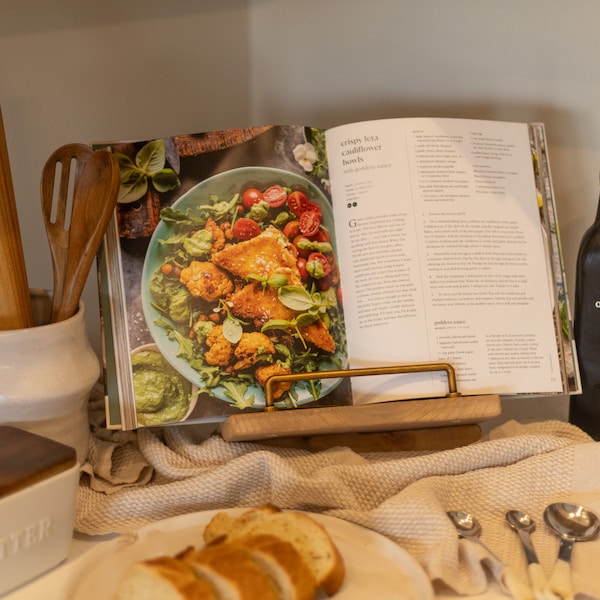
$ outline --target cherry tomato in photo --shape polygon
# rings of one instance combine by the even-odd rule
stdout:
[[[316,286],[317,284],[317,289],[322,292],[326,292],[333,284],[331,274],[317,280]]]
[[[255,204],[262,200],[263,200],[263,193],[259,189],[255,188],[248,188],[243,192],[242,197],[242,202],[246,209],[249,209]]]
[[[265,190],[263,193],[263,197],[264,201],[268,203],[272,208],[280,207],[284,205],[287,199],[287,193],[285,189],[281,186],[277,185],[273,185]]]
[[[336,286],[339,285],[340,280],[338,267],[336,263],[333,255],[327,255],[328,260],[331,266],[331,271],[329,276],[331,277],[331,283]]]
[[[297,266],[299,270],[302,280],[304,280],[308,279],[309,275],[309,274],[306,268],[307,261],[306,258],[300,257],[297,260]]]
[[[314,210],[310,210],[306,209],[299,217],[300,226],[300,230],[302,234],[308,237],[313,236],[319,232],[322,217],[320,209],[318,211]]]
[[[260,234],[261,232],[260,226],[254,220],[244,217],[237,220],[234,224],[232,230],[233,236],[239,240],[248,240],[253,238]]]
[[[305,211],[311,211],[317,213],[319,216],[319,218],[322,218],[322,212],[320,206],[317,204],[312,202],[308,202]]]
[[[327,231],[322,225],[314,236],[311,236],[311,240],[318,242],[330,242],[331,239],[328,231]]]
[[[295,237],[292,242],[295,247],[297,248],[299,256],[307,258],[311,251],[309,248],[301,248],[302,242],[306,242],[306,244],[310,245],[310,241],[307,237],[300,234]]]
[[[323,253],[319,252],[311,252],[308,257],[307,260],[308,263],[315,261],[321,263],[323,271],[323,277],[327,277],[331,273],[332,269],[331,264],[327,258]]]
[[[295,220],[294,221],[290,221],[286,223],[283,229],[283,233],[288,239],[293,240],[300,232],[300,225],[299,221]]]
[[[287,204],[289,209],[294,215],[299,216],[305,211],[309,203],[307,198],[305,194],[299,191],[292,191],[287,197]]]

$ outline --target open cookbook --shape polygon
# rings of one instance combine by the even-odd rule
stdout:
[[[361,122],[324,130],[296,125],[227,130],[134,142],[102,144],[116,154],[121,170],[120,200],[99,255],[98,270],[104,345],[108,427],[125,429],[185,422],[220,422],[231,415],[265,408],[265,382],[273,375],[439,362],[453,365],[460,394],[547,395],[580,392],[580,388],[543,125],[459,119],[403,118]],[[293,409],[306,406],[362,404],[445,395],[447,384],[446,372],[418,373],[278,382],[275,389],[276,407]]]

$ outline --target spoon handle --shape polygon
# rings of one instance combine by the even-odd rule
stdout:
[[[552,592],[548,591],[548,581],[544,572],[541,566],[538,562],[533,562],[528,565],[528,571],[533,593],[535,600],[561,600]]]
[[[533,594],[531,589],[525,582],[518,578],[516,572],[509,567],[506,566],[502,574],[501,579],[512,597],[516,600],[539,600]]]
[[[500,580],[508,590],[511,597],[517,600],[535,600],[531,589],[517,574],[511,567],[503,564],[504,567],[500,576]],[[476,542],[481,546],[497,561],[501,563],[500,559],[487,547],[481,539],[471,536],[470,539]]]
[[[528,564],[528,572],[535,600],[552,600],[553,596],[548,596],[546,592],[547,583],[547,579],[545,574],[539,563],[539,560],[536,552],[529,532],[518,529],[518,532]]]
[[[572,585],[570,561],[573,547],[573,542],[561,538],[558,556],[555,566],[547,585],[546,590],[547,594],[552,594],[562,600],[572,600],[574,596]]]
[[[532,540],[528,532],[522,530],[518,530],[518,534],[520,538],[522,545],[528,564],[538,563],[539,565],[539,560],[537,556]]]
[[[18,218],[16,200],[11,176],[10,163],[1,111],[0,114],[0,275],[2,282],[0,289],[0,330],[19,329],[33,326],[33,317],[29,289],[26,272],[26,267]]]

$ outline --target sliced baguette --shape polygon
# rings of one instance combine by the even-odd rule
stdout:
[[[128,569],[119,583],[117,591],[117,600],[218,600],[211,585],[204,580],[198,578],[190,566],[173,557],[167,556],[162,556],[157,558],[136,563]]]
[[[259,534],[252,536],[240,537],[228,543],[240,548],[247,553],[264,572],[269,574],[275,583],[281,600],[314,600],[317,589],[316,581],[313,574],[300,554],[292,544],[273,535]]]
[[[343,560],[325,528],[307,514],[293,511],[283,511],[271,505],[264,505],[248,510],[236,518],[224,512],[217,513],[205,529],[204,535],[207,545],[200,549],[190,546],[175,556],[164,556],[139,562],[129,568],[118,586],[116,600],[314,600],[319,588],[331,596],[339,590],[346,575]]]
[[[270,575],[263,571],[247,553],[238,548],[224,542],[206,546],[198,550],[189,548],[177,557],[183,561],[193,569],[198,577],[207,580],[216,591],[219,600],[279,600],[276,586]]]
[[[318,586],[329,595],[336,593],[343,583],[345,576],[345,566],[341,555],[326,530],[307,514],[296,511],[271,510],[264,507],[259,507],[246,512],[233,521],[217,520],[217,525],[213,526],[209,523],[206,528],[205,539],[224,539],[229,543],[240,538],[262,534],[272,535],[293,545],[311,571]],[[218,536],[215,534],[218,524]]]

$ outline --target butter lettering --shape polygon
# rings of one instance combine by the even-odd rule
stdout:
[[[51,535],[53,522],[50,517],[43,517],[38,521],[27,525],[21,529],[11,533],[0,539],[0,560],[3,560],[20,552],[27,549],[31,546],[42,542],[48,539]]]

